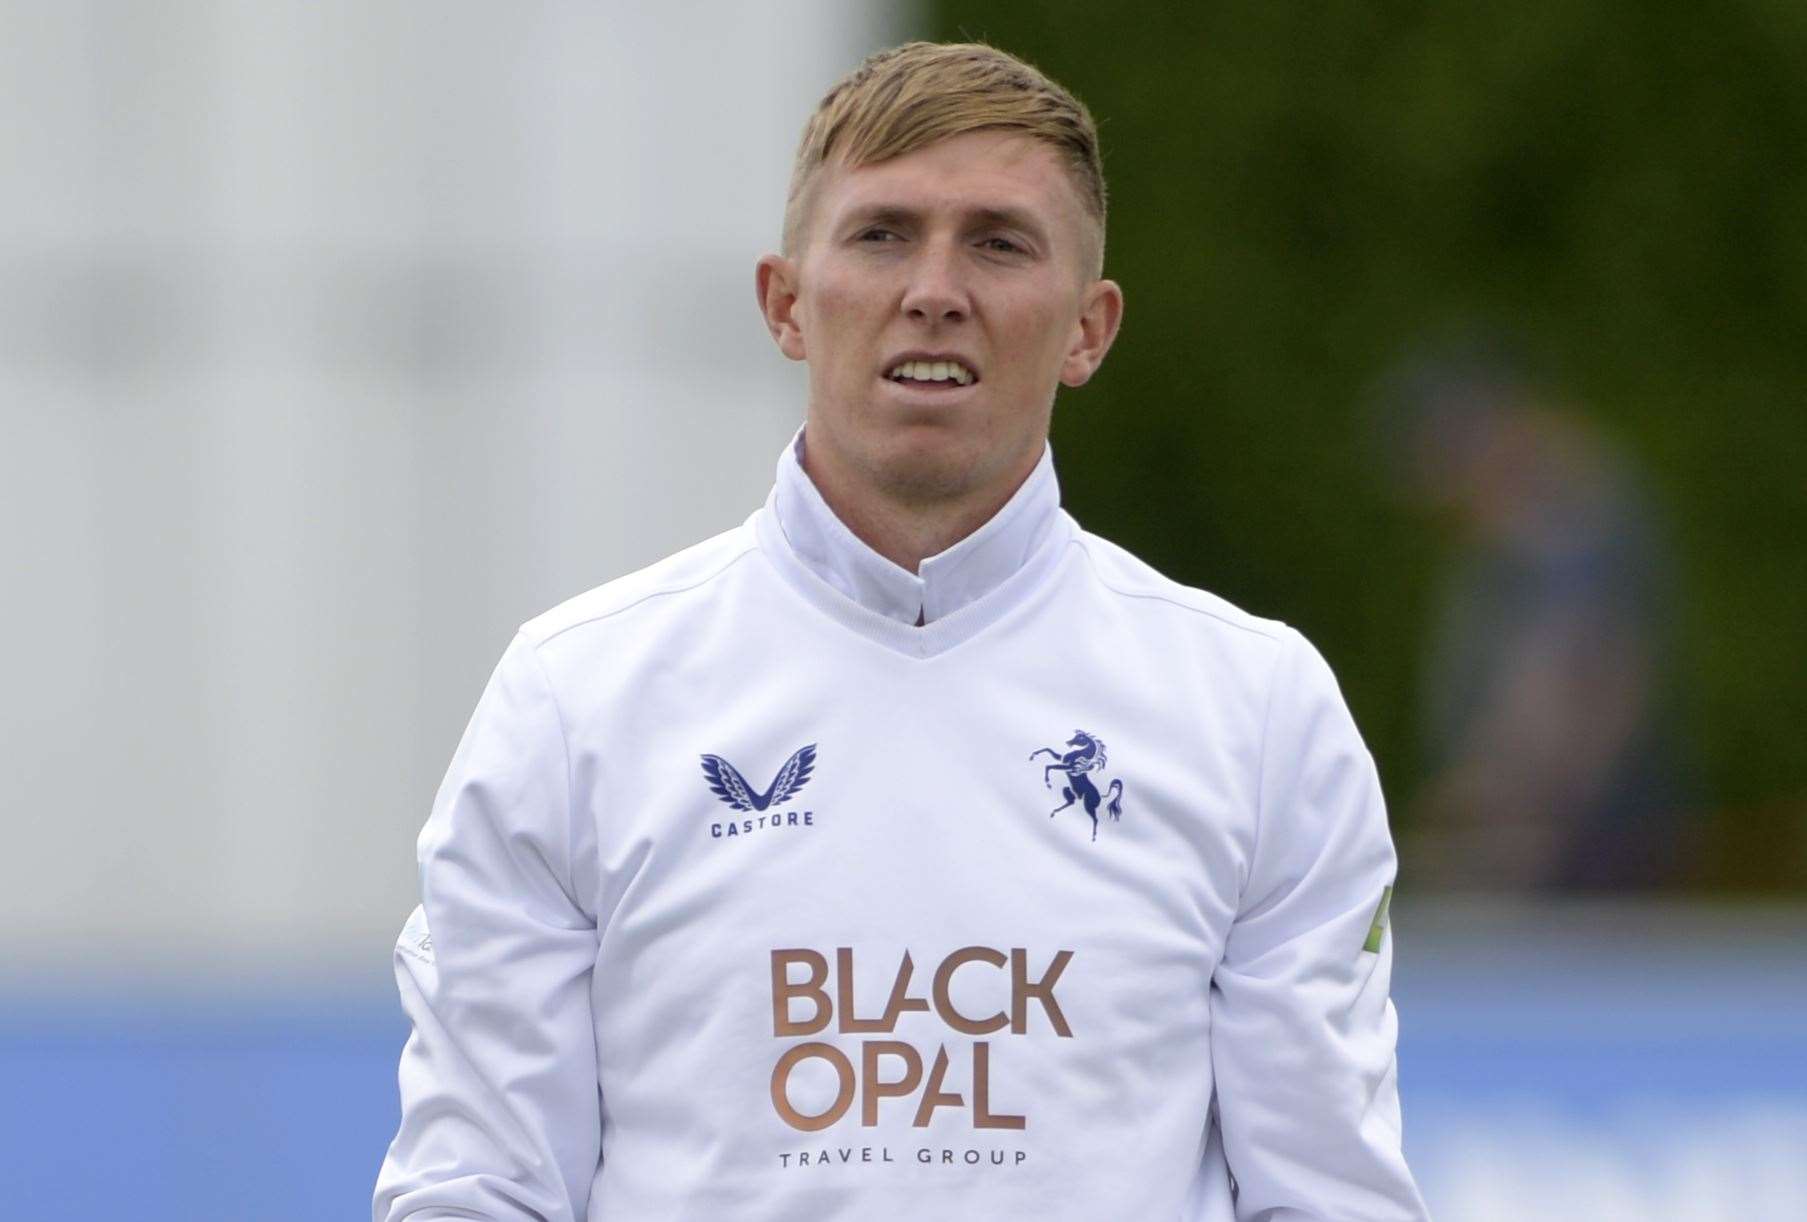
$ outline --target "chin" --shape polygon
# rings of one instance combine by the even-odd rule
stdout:
[[[913,430],[908,436],[896,438],[879,449],[871,468],[872,479],[895,499],[908,502],[933,503],[963,498],[997,478],[998,455],[943,433]]]

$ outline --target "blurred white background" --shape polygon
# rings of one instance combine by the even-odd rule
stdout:
[[[702,6],[186,2],[6,4],[0,7],[0,387],[6,588],[0,631],[14,646],[6,706],[8,851],[0,857],[0,953],[11,966],[62,972],[252,962],[368,963],[415,903],[411,842],[480,687],[516,624],[555,602],[738,522],[763,499],[780,446],[802,416],[802,373],[776,353],[754,308],[753,261],[774,244],[800,121],[833,78],[889,36],[881,11],[830,2]]]

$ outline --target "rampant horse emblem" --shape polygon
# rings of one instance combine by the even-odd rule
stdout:
[[[773,805],[780,804],[803,787],[812,774],[817,744],[808,744],[795,752],[779,770],[770,788],[764,794],[753,790],[739,771],[724,757],[706,753],[701,756],[702,768],[711,791],[733,809],[739,811],[763,812]]]
[[[1044,767],[1044,785],[1052,790],[1051,773],[1061,771],[1067,775],[1062,791],[1065,802],[1050,812],[1050,818],[1082,801],[1085,812],[1092,820],[1092,841],[1096,840],[1098,825],[1098,808],[1102,802],[1113,821],[1120,818],[1123,787],[1120,779],[1113,779],[1107,791],[1102,794],[1086,774],[1104,769],[1107,760],[1105,742],[1077,729],[1066,745],[1074,749],[1063,754],[1051,748],[1039,748],[1028,757],[1031,761],[1041,754],[1047,754],[1057,761]]]

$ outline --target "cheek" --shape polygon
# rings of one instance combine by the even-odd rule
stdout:
[[[817,329],[822,331],[845,332],[878,311],[882,296],[869,276],[862,280],[853,276],[828,274],[819,277],[812,286],[810,318]]]
[[[1065,316],[1043,311],[1028,313],[1015,329],[1013,337],[1016,350],[1033,356],[1023,367],[1024,375],[1039,381],[1057,375],[1060,362],[1066,352],[1069,328]]]

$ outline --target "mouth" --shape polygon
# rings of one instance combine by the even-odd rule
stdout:
[[[981,381],[978,374],[969,364],[955,357],[913,356],[893,362],[880,378],[909,398],[932,401],[960,397]]]

